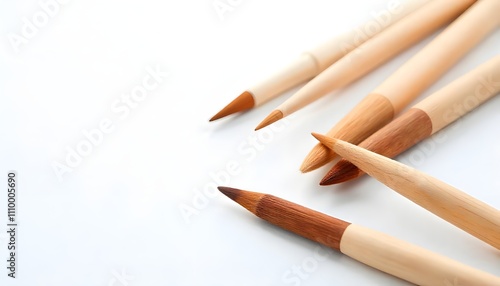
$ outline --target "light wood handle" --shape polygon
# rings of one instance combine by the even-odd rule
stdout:
[[[341,58],[365,42],[381,32],[388,27],[394,24],[407,15],[413,12],[428,3],[431,0],[409,0],[402,3],[389,3],[388,6],[393,6],[377,15],[373,15],[372,19],[351,30],[331,39],[308,52],[316,61],[318,65],[318,73],[322,71]]]
[[[386,11],[384,16],[380,15],[378,19],[373,19],[363,24],[352,30],[335,37],[310,50],[302,55],[280,70],[258,83],[247,89],[253,95],[254,101],[254,107],[259,106],[287,90],[314,77],[345,55],[399,20],[430,1],[431,0],[409,0],[402,3],[396,8],[392,12]],[[373,25],[377,26],[378,30],[373,30]],[[371,30],[367,31],[369,25]]]
[[[480,0],[471,7],[465,12],[430,43],[408,61],[378,87],[373,92],[386,96],[392,103],[396,113],[398,113],[450,68],[461,58],[491,32],[499,26],[500,1],[496,0]]]
[[[309,82],[295,94],[277,108],[286,116],[293,113],[323,96],[335,89],[343,87],[351,83],[419,41],[439,28],[456,18],[475,2],[475,0],[434,0],[392,25],[333,64]]]
[[[489,205],[441,181],[433,177],[408,166],[383,156],[343,141],[337,141],[333,150],[368,174],[422,207],[500,250],[500,211]]]
[[[414,107],[424,111],[428,115],[432,122],[432,133],[435,133],[465,114],[483,103],[500,92],[500,55],[498,55],[448,85],[415,105]]]
[[[446,257],[409,243],[390,236],[355,224],[350,224],[345,230],[340,243],[340,251],[345,254],[363,263],[387,273],[418,285],[443,285],[447,286],[470,285],[500,285],[500,278],[458,262]]]
[[[253,96],[254,100],[254,107],[259,106],[275,97],[279,94],[294,86],[304,82],[314,77],[319,73],[316,61],[310,54],[303,54],[285,67],[271,76],[255,85],[247,89]]]

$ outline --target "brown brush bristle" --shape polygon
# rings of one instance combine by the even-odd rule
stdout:
[[[255,104],[254,98],[250,92],[246,91],[245,91],[226,106],[209,120],[209,121],[213,121],[224,117],[232,114],[253,108]]]
[[[372,134],[391,121],[394,116],[394,110],[390,101],[382,95],[376,94],[370,94],[362,101],[350,112],[333,128],[325,135],[336,138],[355,144],[358,144]],[[335,158],[335,153],[321,144],[317,144],[304,160],[301,166],[301,172],[308,172],[316,169],[326,164]]]
[[[426,112],[416,108],[412,108],[359,144],[359,147],[372,151],[387,157],[392,158],[400,154],[422,140],[430,136],[432,132],[432,122]],[[360,176],[364,173],[355,166],[347,161],[343,159],[336,164],[325,176],[319,185],[327,185],[339,183],[354,179]]]
[[[242,191],[234,188],[219,186],[218,189],[221,192],[226,196],[234,201],[236,201],[240,193]]]
[[[359,146],[390,158],[395,157],[417,143],[431,135],[432,131],[432,122],[426,112],[416,108],[411,108],[392,122],[362,142]]]
[[[253,192],[238,189],[227,187],[219,186],[217,189],[229,198],[234,201],[241,205],[251,212],[256,214],[256,210],[258,202],[264,194]]]
[[[324,186],[329,185],[340,183],[354,179],[358,177],[362,174],[360,170],[354,165],[348,161],[344,159],[342,159],[327,173],[321,181],[320,185]]]
[[[266,195],[261,198],[257,207],[256,215],[265,220],[273,224],[304,237],[340,251],[340,242],[345,229],[351,224],[344,221],[313,210],[305,207],[282,199],[271,195]]]
[[[256,131],[273,123],[283,118],[283,114],[282,112],[278,110],[275,110],[269,114],[255,129]]]
[[[312,240],[340,251],[340,243],[343,233],[350,223],[327,215],[271,195],[225,187],[218,187],[219,190],[228,197],[238,203],[257,216],[275,225]]]

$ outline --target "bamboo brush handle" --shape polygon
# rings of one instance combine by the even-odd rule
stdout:
[[[482,240],[488,243],[498,249],[500,249],[500,211],[489,205],[433,177],[427,176],[416,170],[413,171],[405,170],[407,178],[413,178],[412,182],[405,180],[397,184],[407,184],[405,191],[398,191],[411,200],[442,218]]]
[[[373,19],[363,24],[352,30],[339,35],[304,53],[287,66],[266,79],[247,89],[254,96],[254,106],[259,106],[275,97],[277,95],[301,83],[314,77],[347,54],[388,27],[394,24],[402,18],[423,6],[431,0],[410,0],[402,2],[398,7],[385,12],[385,16],[379,14],[377,19]],[[374,30],[374,26],[379,29]],[[368,27],[372,29],[367,31]]]
[[[279,94],[289,89],[314,77],[319,73],[318,66],[315,59],[311,55],[306,53],[297,58],[286,66],[286,67],[264,80],[253,86],[247,89],[253,96],[254,100],[254,107],[259,106],[275,97]]]
[[[500,250],[500,211],[489,205],[433,177],[408,166],[383,156],[344,142],[337,141],[334,150],[339,154],[373,177],[412,201],[438,216],[460,228]]]
[[[318,73],[322,71],[354,49],[368,40],[381,32],[386,28],[394,24],[411,13],[423,6],[431,0],[407,0],[400,4],[396,9],[387,9],[395,11],[383,11],[375,18],[360,25],[354,29],[344,33],[305,53],[310,55],[316,60],[318,68]]]
[[[340,88],[348,85],[403,51],[444,25],[456,18],[473,4],[475,0],[435,0],[430,2],[386,29],[334,63],[313,79],[277,108],[286,116],[295,112],[330,92],[334,89]]]
[[[500,54],[475,69],[471,72],[443,88],[414,106],[423,111],[428,115],[432,123],[432,134],[438,131],[483,103],[495,95],[500,92]]]
[[[417,54],[407,62],[377,88],[373,92],[383,95],[390,100],[394,107],[395,113],[398,113],[423,91],[434,82],[446,71],[491,32],[499,26],[500,1],[496,0],[480,0],[471,7]]]
[[[387,235],[355,224],[351,224],[345,230],[340,243],[340,251],[345,254],[357,260],[375,268],[418,285],[444,285],[448,286],[453,285],[500,285],[500,278],[476,269],[430,251]]]

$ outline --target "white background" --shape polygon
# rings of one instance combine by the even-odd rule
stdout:
[[[301,174],[298,169],[304,157],[316,142],[310,135],[312,131],[324,133],[366,95],[432,39],[433,35],[345,89],[330,94],[270,128],[255,132],[254,127],[295,89],[255,110],[211,123],[207,120],[247,87],[270,74],[310,47],[373,18],[373,14],[386,8],[386,1],[232,1],[233,9],[219,15],[213,5],[214,1],[68,1],[29,39],[15,48],[8,38],[22,33],[24,16],[33,23],[33,16],[43,10],[38,1],[2,2],[0,9],[0,92],[2,100],[0,107],[0,181],[5,184],[8,170],[18,170],[18,279],[7,278],[6,193],[6,186],[0,190],[0,285],[403,285],[407,283],[309,241],[267,224],[211,188],[217,183],[259,192],[269,193],[346,220],[387,233],[496,275],[500,275],[500,254],[495,249],[426,211],[369,177],[337,186],[321,187],[317,184],[331,165],[311,173]],[[500,208],[499,98],[494,98],[452,126],[396,158],[461,189],[495,207]],[[497,31],[486,39],[423,94],[423,98],[498,53],[500,35]],[[67,164],[66,156],[86,140],[82,132],[98,128],[102,120],[110,122],[113,128],[59,180],[54,169],[54,164]],[[113,106],[120,105],[121,96],[141,85],[149,67],[168,74],[128,114],[112,111]],[[227,178],[222,174],[228,164],[237,164],[236,173]],[[183,216],[180,210],[192,207],[195,214]],[[302,277],[292,273],[293,267],[301,267]],[[204,200],[200,194],[205,188],[209,196]],[[214,182],[213,176],[219,176],[222,182]]]

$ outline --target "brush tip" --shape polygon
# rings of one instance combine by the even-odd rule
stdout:
[[[255,103],[253,95],[249,92],[245,91],[226,106],[216,114],[209,120],[211,122],[218,119],[222,118],[235,113],[250,109],[254,107]]]
[[[255,129],[255,131],[256,131],[269,125],[283,118],[283,112],[279,110],[275,110],[269,114]]]
[[[329,185],[336,184],[348,181],[356,178],[360,176],[361,174],[360,170],[354,165],[348,161],[344,159],[342,159],[327,173],[321,181],[320,185],[324,186]]]
[[[300,172],[305,173],[310,172],[319,168],[332,161],[336,156],[335,152],[330,149],[321,143],[317,143],[311,150],[305,158],[302,163],[300,167]]]
[[[318,140],[321,143],[325,145],[330,145],[335,143],[337,141],[334,138],[323,135],[318,133],[312,132],[312,136]]]
[[[229,198],[235,201],[236,201],[240,194],[241,190],[235,188],[220,186],[217,187],[219,191]]]

